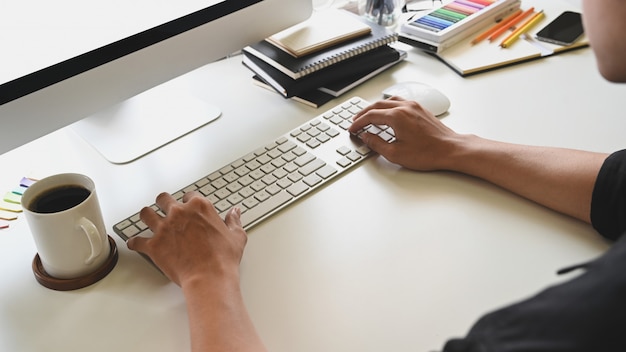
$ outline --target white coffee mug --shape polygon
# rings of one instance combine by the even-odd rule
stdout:
[[[60,279],[73,279],[87,275],[95,271],[103,264],[110,254],[110,247],[94,183],[89,177],[79,174],[68,173],[54,175],[38,181],[29,187],[23,194],[22,201],[25,216],[35,242],[42,266],[46,273],[52,277]]]

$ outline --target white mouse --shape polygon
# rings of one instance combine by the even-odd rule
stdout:
[[[445,95],[435,88],[425,84],[417,82],[408,81],[398,83],[383,90],[383,96],[385,99],[394,95],[401,97],[407,100],[412,100],[416,101],[436,116],[441,115],[448,111],[450,105],[450,101]]]

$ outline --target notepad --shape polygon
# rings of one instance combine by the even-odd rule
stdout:
[[[314,12],[309,19],[275,34],[267,38],[268,41],[295,57],[300,57],[323,49],[344,41],[368,34],[371,30],[370,26],[348,15],[344,11],[333,9]]]

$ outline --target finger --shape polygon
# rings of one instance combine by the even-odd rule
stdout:
[[[352,120],[355,121],[362,117],[365,114],[372,109],[373,109],[376,103],[372,104],[371,104],[364,108],[356,114],[353,116]]]
[[[127,240],[126,244],[129,249],[135,251],[145,254],[145,250],[146,252],[148,238],[140,237],[141,236],[136,236]]]
[[[397,102],[406,100],[398,96],[392,96],[392,97],[382,100],[376,102],[366,107],[356,114],[353,118],[354,121],[360,118],[369,111],[375,109],[386,109],[394,107],[398,105]]]
[[[157,221],[161,219],[161,215],[157,214],[155,210],[149,207],[145,207],[141,209],[140,214],[140,218],[142,222],[144,222],[147,226],[151,228],[156,225]]]
[[[241,212],[240,208],[236,207],[234,207],[230,209],[226,215],[225,219],[225,223],[230,230],[243,230],[241,221],[240,216],[241,216]]]
[[[348,131],[353,134],[357,134],[361,132],[365,127],[371,124],[376,125],[387,125],[393,128],[395,123],[393,118],[394,114],[391,108],[397,106],[397,102],[392,105],[388,105],[387,107],[377,108],[382,105],[377,104],[376,108],[372,109],[368,111],[358,119],[353,121],[352,125],[349,127]]]
[[[195,191],[191,191],[193,192],[188,192],[183,195],[182,201],[185,203],[189,201],[191,199],[195,197],[202,197],[202,196],[199,192]]]
[[[355,122],[364,118],[365,117],[372,115],[372,114],[381,110],[385,110],[393,108],[398,106],[401,104],[402,98],[397,97],[393,97],[385,100],[378,101],[370,105],[362,110],[353,117],[353,121]]]
[[[185,204],[194,203],[190,206],[197,208],[195,209],[200,209],[207,214],[213,217],[219,217],[218,213],[213,203],[212,203],[199,192],[194,191],[190,192],[184,194],[182,199]]]
[[[387,109],[396,105],[395,103],[389,104],[389,102],[395,102],[404,100],[404,99],[398,96],[393,96],[384,100],[380,100],[374,103],[367,106],[357,113],[352,118],[353,122],[359,119],[365,114],[369,111],[373,109]]]
[[[158,195],[156,199],[156,203],[163,212],[168,213],[169,210],[173,204],[177,203],[176,199],[173,198],[169,193],[163,192]]]
[[[408,99],[405,99],[399,96],[397,96],[395,95],[390,97],[386,100],[399,101],[405,101]]]
[[[371,124],[370,121],[372,112],[372,108],[368,108],[363,110],[358,114],[354,118],[351,125],[348,129],[348,132],[355,135],[361,132],[363,128]]]
[[[378,136],[365,131],[364,133],[360,134],[359,136],[363,143],[368,146],[371,150],[381,155],[387,155],[389,149],[395,147],[392,143],[387,142]]]

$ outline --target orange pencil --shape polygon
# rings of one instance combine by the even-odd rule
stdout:
[[[471,44],[476,44],[481,41],[483,40],[506,24],[512,19],[519,15],[522,11],[523,10],[519,9],[513,13],[505,18],[498,22],[487,30],[479,35],[475,38],[472,40]]]
[[[512,19],[489,37],[489,41],[492,41],[498,37],[503,33],[512,27],[526,17],[531,13],[534,12],[534,7],[532,7]]]

